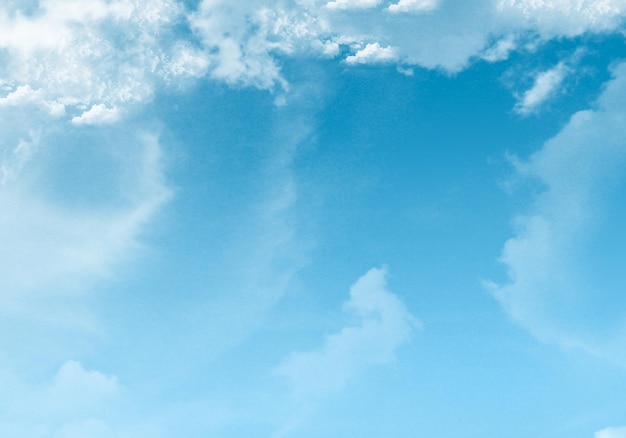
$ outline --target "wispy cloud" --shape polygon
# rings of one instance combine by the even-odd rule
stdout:
[[[609,427],[599,431],[594,434],[594,438],[626,438],[626,427]]]
[[[147,134],[139,134],[133,138],[128,136],[127,153],[116,162],[119,178],[129,178],[120,183],[121,191],[110,188],[113,199],[124,200],[123,206],[112,204],[93,209],[68,206],[41,190],[39,183],[45,183],[48,177],[55,178],[58,172],[67,172],[68,169],[48,168],[48,176],[29,172],[5,184],[0,192],[0,209],[4,212],[0,218],[0,239],[4,242],[0,249],[0,274],[2,285],[0,312],[18,314],[57,324],[73,324],[64,307],[70,297],[80,296],[80,291],[94,279],[110,275],[111,269],[126,259],[138,246],[138,236],[143,226],[170,197],[162,172],[161,151],[157,137]],[[133,171],[127,175],[123,169],[129,164],[124,160],[132,160]],[[80,164],[80,157],[74,157],[74,161]],[[94,175],[91,184],[98,178]]]
[[[36,385],[13,381],[9,376],[3,376],[5,383],[11,390],[0,395],[0,406],[4,407],[0,420],[0,428],[9,435],[28,437],[41,436],[43,430],[45,436],[55,437],[88,436],[107,438],[114,435],[109,420],[112,404],[119,402],[124,389],[114,376],[109,376],[97,371],[85,370],[81,363],[74,361],[68,361],[61,366],[52,380],[46,383]]]
[[[488,62],[494,62],[501,61],[507,59],[509,55],[517,46],[513,35],[509,35],[502,38],[497,41],[491,46],[486,48],[480,56],[482,60],[483,59]]]
[[[515,111],[522,115],[528,115],[534,112],[546,101],[554,95],[558,93],[559,89],[565,78],[569,69],[563,62],[550,69],[539,73],[535,77],[533,86],[522,95],[515,107]]]
[[[536,197],[533,213],[515,218],[516,236],[505,243],[500,261],[506,265],[510,281],[507,285],[491,285],[494,295],[513,319],[541,339],[567,346],[575,346],[621,363],[626,363],[623,349],[626,344],[622,323],[623,317],[620,284],[624,279],[623,272],[616,265],[593,263],[597,251],[618,251],[623,240],[621,231],[610,226],[613,216],[618,215],[610,200],[619,188],[626,168],[626,151],[623,140],[625,133],[623,124],[624,108],[621,100],[626,94],[626,67],[622,64],[614,70],[615,78],[606,88],[598,103],[598,109],[577,112],[559,134],[550,140],[524,164],[517,166],[523,175],[542,183],[546,190]]]
[[[398,348],[408,342],[414,330],[419,327],[419,323],[411,314],[397,296],[386,289],[386,269],[371,269],[350,288],[350,299],[342,306],[345,312],[356,317],[357,323],[327,337],[322,347],[313,351],[301,352],[294,352],[287,356],[277,368],[276,373],[288,378],[296,396],[305,398],[322,396],[342,388],[357,373],[367,366],[387,363],[393,359]]]

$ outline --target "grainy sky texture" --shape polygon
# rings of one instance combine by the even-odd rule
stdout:
[[[626,438],[626,0],[0,0],[0,436],[26,438],[389,438]]]

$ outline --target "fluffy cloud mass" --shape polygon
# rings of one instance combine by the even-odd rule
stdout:
[[[340,56],[351,65],[384,61],[457,71],[490,47],[495,37],[511,46],[515,35],[530,29],[547,38],[560,35],[576,35],[589,31],[605,31],[615,28],[624,12],[624,3],[616,0],[578,2],[556,1],[537,2],[513,0],[495,2],[483,0],[469,4],[452,4],[430,0],[402,0],[398,2],[341,0],[326,3],[302,0],[289,5],[280,0],[234,3],[221,0],[203,0],[196,10],[188,11],[176,0],[118,0],[108,1],[46,0],[18,5],[12,2],[0,7],[0,52],[4,61],[0,70],[0,106],[31,105],[55,118],[66,118],[82,124],[110,123],[119,119],[130,106],[150,99],[157,83],[170,83],[187,78],[211,77],[232,84],[286,89],[288,81],[281,74],[281,58],[295,55]],[[187,39],[173,38],[173,28],[182,25],[193,30]]]
[[[510,283],[492,287],[494,294],[513,319],[542,339],[578,347],[626,364],[624,326],[622,286],[625,280],[623,263],[625,243],[621,229],[623,219],[610,200],[623,195],[626,185],[626,150],[623,100],[626,95],[626,65],[621,65],[614,70],[615,79],[607,86],[595,109],[577,112],[560,133],[549,141],[526,162],[517,164],[521,176],[540,183],[544,189],[536,198],[533,213],[516,218],[516,236],[506,243],[501,258],[508,270]],[[612,263],[596,263],[598,253],[611,256]]]
[[[173,77],[183,78],[196,71],[197,64],[183,43],[168,39],[170,28],[183,19],[183,7],[174,0],[151,1],[127,0],[102,1],[43,0],[39,2],[4,2],[0,8],[0,122],[3,134],[0,142],[0,207],[3,212],[0,231],[3,244],[0,250],[3,303],[0,310],[28,314],[41,320],[56,319],[72,325],[71,318],[59,317],[58,298],[81,290],[85,279],[109,275],[112,266],[120,262],[136,244],[140,230],[169,196],[161,170],[161,147],[156,135],[143,135],[140,127],[120,124],[134,107],[151,99],[157,83],[167,84]],[[84,127],[117,124],[117,134],[106,130],[88,132]],[[89,192],[102,185],[103,190]]]
[[[117,119],[116,113],[122,108],[150,97],[153,91],[154,78],[172,70],[169,64],[171,57],[168,45],[164,44],[167,28],[175,23],[181,12],[181,6],[172,0],[148,2],[133,0],[116,0],[108,2],[97,0],[82,2],[74,0],[43,0],[32,11],[10,5],[0,8],[0,52],[4,60],[0,69],[0,83],[4,92],[0,105],[34,105],[55,118],[64,117],[73,119],[78,123],[108,123]]]
[[[474,2],[440,2],[433,0],[403,0],[396,2],[377,0],[340,0],[328,2],[304,0],[288,5],[284,1],[234,3],[221,0],[204,0],[190,18],[191,26],[204,45],[211,76],[233,84],[253,85],[263,88],[286,87],[280,68],[282,58],[296,55],[339,56],[349,64],[388,62],[448,70],[455,73],[477,58],[495,61],[504,58],[516,45],[515,40],[522,34],[534,33],[545,39],[560,36],[576,36],[588,31],[597,32],[610,31],[618,26],[625,11],[624,3],[618,0],[570,2],[566,1],[482,0]]]
[[[353,375],[369,364],[385,364],[393,359],[396,349],[409,340],[412,333],[419,325],[418,321],[412,316],[398,297],[386,290],[385,277],[386,273],[385,269],[371,269],[350,288],[350,300],[344,304],[344,310],[357,318],[358,324],[343,328],[340,332],[328,336],[320,349],[307,352],[293,352],[277,368],[277,373],[288,378],[292,385],[295,394],[302,397],[319,396],[342,388]]]
[[[594,31],[604,31],[613,29],[618,26],[626,10],[626,3],[621,0],[584,0],[580,1],[558,0],[502,0],[496,3],[498,8],[505,16],[512,16],[516,20],[529,27],[536,27],[544,36],[551,37],[560,34],[570,36],[577,35],[589,30]]]

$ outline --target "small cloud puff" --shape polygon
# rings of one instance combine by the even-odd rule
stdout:
[[[346,327],[339,332],[328,336],[320,349],[307,352],[294,352],[287,356],[277,368],[275,372],[288,378],[291,383],[294,394],[300,397],[311,397],[322,396],[342,388],[354,374],[367,365],[387,363],[393,359],[397,348],[409,341],[413,331],[421,325],[411,314],[399,298],[386,289],[386,269],[371,269],[350,288],[350,298],[343,306],[344,311],[357,317],[359,321],[358,325]]]
[[[94,125],[112,123],[118,121],[120,118],[120,112],[117,107],[109,108],[103,104],[94,104],[90,109],[85,111],[80,115],[72,118],[72,123],[78,125]]]
[[[398,59],[397,50],[391,46],[383,47],[377,42],[367,44],[365,48],[359,50],[353,55],[348,56],[345,61],[348,64],[362,64],[383,63],[392,62]]]
[[[565,64],[561,62],[553,68],[538,74],[535,78],[533,86],[524,93],[514,108],[516,112],[522,115],[528,115],[534,112],[546,101],[558,92],[559,87],[560,87],[569,71]]]

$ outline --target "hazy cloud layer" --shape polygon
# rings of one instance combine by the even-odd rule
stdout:
[[[111,404],[119,402],[123,389],[115,377],[106,375],[96,371],[86,371],[79,362],[69,361],[62,365],[52,380],[44,384],[36,385],[13,381],[7,375],[3,376],[6,387],[12,391],[0,396],[0,405],[4,407],[2,416],[0,416],[0,427],[7,435],[26,437],[44,437],[65,438],[80,436],[111,437],[113,432],[106,419],[113,410]]]
[[[128,260],[128,256],[139,248],[138,239],[142,227],[171,195],[162,175],[161,149],[157,137],[147,134],[126,136],[127,143],[112,147],[103,139],[91,149],[92,157],[87,147],[70,148],[58,146],[54,154],[71,153],[66,163],[57,163],[47,153],[32,159],[32,169],[23,172],[20,178],[8,182],[0,189],[0,238],[4,244],[0,247],[0,275],[2,282],[0,311],[27,315],[38,320],[73,325],[65,309],[67,299],[83,296],[84,288],[95,279],[109,277],[112,268]],[[98,166],[105,167],[104,158],[109,159],[110,171],[116,173],[111,187],[105,187],[102,192],[91,192],[88,188],[110,183],[110,174],[95,172]],[[68,184],[81,184],[87,191],[82,192],[80,188],[62,185],[62,174],[77,178],[67,180]],[[68,169],[69,163],[92,168],[94,172],[86,174],[82,168]],[[118,156],[120,147],[126,151]]]

